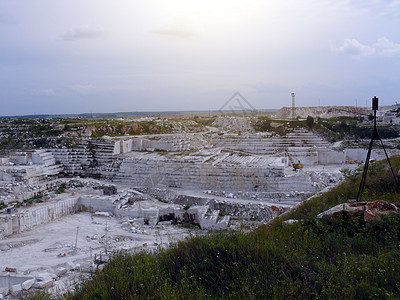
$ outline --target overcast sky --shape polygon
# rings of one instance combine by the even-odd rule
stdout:
[[[197,0],[79,0],[0,0],[0,115],[100,112],[184,110],[218,110],[238,90],[257,109],[278,108],[291,105],[291,92],[295,92],[297,106],[340,105],[369,105],[373,96],[379,96],[381,105],[388,105],[400,100],[400,0],[364,0]]]

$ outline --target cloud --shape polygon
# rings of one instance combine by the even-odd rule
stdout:
[[[50,96],[54,96],[56,94],[54,90],[52,89],[42,89],[40,90],[33,90],[32,93],[33,95]]]
[[[332,50],[337,53],[350,56],[350,57],[358,59],[362,57],[368,56],[376,54],[377,55],[389,57],[400,54],[400,44],[395,43],[390,41],[387,37],[381,37],[374,43],[371,46],[365,45],[361,43],[355,39],[345,39],[344,44],[336,49],[332,45]]]
[[[163,35],[172,36],[180,38],[189,38],[199,36],[201,32],[201,27],[199,23],[192,19],[184,16],[176,16],[171,23],[167,24],[156,29],[152,30],[153,33]]]
[[[347,55],[353,58],[360,58],[364,56],[368,56],[374,54],[376,50],[375,48],[365,45],[361,43],[355,39],[345,39],[344,44],[341,46],[337,48],[332,48],[335,52],[340,54]]]
[[[97,27],[87,25],[84,25],[77,27],[59,36],[65,41],[73,41],[83,39],[95,39],[100,38],[104,36],[104,33],[101,27],[95,26]]]
[[[390,41],[385,37],[380,37],[377,42],[373,44],[373,48],[374,46],[377,50],[378,54],[390,57],[395,55],[400,54],[400,44],[397,44]]]

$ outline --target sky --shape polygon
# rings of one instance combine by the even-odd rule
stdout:
[[[194,1],[190,0],[34,0],[0,0],[0,115],[48,114],[134,111],[219,110],[237,90],[257,109],[276,109],[291,105],[291,92],[296,93],[296,106],[343,105],[370,106],[372,96],[378,96],[381,105],[390,105],[400,101],[400,0],[213,0]]]

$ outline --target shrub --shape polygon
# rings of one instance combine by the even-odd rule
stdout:
[[[307,116],[306,122],[309,127],[312,128],[314,124],[314,118],[311,116]]]
[[[383,299],[381,300],[387,299],[387,295],[381,290],[379,288],[373,287],[366,283],[362,282],[356,287],[355,292],[355,298],[358,299],[363,300],[374,299],[378,300]]]

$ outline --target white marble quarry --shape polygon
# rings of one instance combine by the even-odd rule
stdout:
[[[60,170],[60,166],[52,166],[49,168],[45,166],[37,165],[33,165],[31,166],[11,166],[13,167],[8,166],[0,167],[0,182],[19,182],[32,185],[38,184],[39,182],[43,182],[47,180],[49,176],[52,176],[58,174]]]
[[[10,155],[8,163],[0,166],[0,181],[11,182],[23,182],[29,184],[35,184],[39,182],[44,181],[49,177],[58,175],[63,169],[62,165],[57,164],[55,159],[51,152],[46,150],[37,150],[30,152],[18,152]]]
[[[357,149],[346,151],[334,151],[330,144],[314,134],[303,129],[295,129],[284,136],[278,136],[271,133],[257,133],[245,132],[241,135],[210,131],[206,133],[151,135],[118,138],[86,139],[68,148],[15,153],[9,160],[26,165],[15,166],[10,165],[0,166],[0,182],[22,182],[38,185],[38,189],[21,193],[23,200],[28,193],[31,197],[37,195],[43,190],[39,184],[62,171],[69,175],[95,178],[108,180],[124,185],[148,188],[177,188],[189,190],[203,190],[226,191],[235,195],[246,195],[242,192],[255,192],[259,195],[263,194],[268,201],[277,202],[281,201],[292,202],[304,200],[305,196],[317,191],[323,186],[308,173],[298,173],[295,177],[290,172],[288,166],[299,161],[306,167],[321,165],[342,164],[351,161],[359,161],[366,152]],[[10,203],[9,195],[4,193],[1,200]],[[281,196],[289,192],[296,191],[296,196]]]
[[[151,135],[136,137],[131,138],[131,148],[129,142],[125,140],[121,143],[121,149],[128,150],[120,153],[127,153],[133,151],[160,151],[177,152],[184,151],[197,150],[211,147],[210,146],[209,143],[202,134],[167,134],[163,135]]]
[[[11,235],[17,233],[29,230],[34,226],[47,223],[66,215],[76,212],[77,198],[70,198],[72,199],[61,200],[54,203],[45,204],[31,209],[21,210],[14,214],[10,215],[4,215],[0,216],[0,238]]]
[[[35,150],[31,155],[31,160],[33,164],[37,164],[44,165],[48,166],[53,165],[56,163],[54,157],[50,151],[42,150]]]
[[[52,176],[57,175],[61,172],[63,171],[63,166],[59,164],[56,163],[56,160],[54,156],[51,151],[45,150],[36,150],[32,153],[31,160],[34,165],[42,165],[45,172],[47,176]]]
[[[220,154],[210,157],[209,156],[193,155],[186,156],[182,155],[168,156],[157,153],[131,153],[126,155],[121,164],[118,172],[112,180],[118,183],[130,184],[134,186],[153,187],[160,185],[169,187],[199,189],[256,190],[267,190],[278,191],[287,187],[297,182],[303,184],[307,182],[299,178],[285,178],[285,166],[281,159],[272,160],[267,157],[242,155],[234,153],[222,152]]]
[[[115,180],[115,182],[127,182],[126,180],[149,186],[157,185],[161,181],[165,181],[168,186],[181,186],[179,177],[185,176],[190,184],[194,180],[206,183],[195,185],[203,187],[207,185],[221,186],[221,177],[242,174],[243,179],[252,172],[257,176],[281,176],[276,174],[277,170],[270,161],[279,161],[286,166],[300,161],[304,166],[309,166],[333,164],[340,164],[353,159],[347,158],[347,154],[340,151],[334,151],[329,143],[316,135],[303,129],[295,129],[284,136],[272,135],[271,133],[219,134],[215,132],[183,134],[149,135],[133,137],[98,139],[89,139],[82,142],[75,147],[51,150],[57,162],[63,165],[64,171],[68,174]],[[236,158],[232,155],[224,160],[223,154],[213,155],[213,151],[221,153],[221,149],[228,153],[237,151]],[[199,155],[187,155],[197,150]],[[175,154],[175,157],[166,155],[170,153]],[[359,159],[361,155],[350,155],[355,156]],[[261,172],[261,165],[265,172]]]
[[[75,147],[58,149],[59,148],[51,149],[51,150],[57,162],[63,165],[64,171],[68,174],[82,176],[89,176],[101,178],[108,178],[113,176],[115,169],[114,165],[119,162],[117,156],[120,152],[120,143],[109,139],[89,139],[78,143]]]
[[[81,147],[77,148],[73,148],[53,149],[51,150],[58,163],[62,164],[64,168],[64,171],[68,174],[74,175],[78,175],[82,173],[84,168],[88,167],[89,155],[86,149]]]
[[[289,132],[286,136],[272,136],[269,134],[244,134],[246,135],[229,134],[219,135],[215,134],[212,138],[213,145],[216,147],[221,147],[229,149],[240,150],[255,154],[270,155],[282,155],[288,149],[295,157],[297,152],[302,152],[302,155],[307,155],[308,152],[315,152],[322,150],[330,149],[331,147],[329,143],[311,132],[299,129],[295,129],[293,132]]]
[[[346,157],[346,161],[351,161],[359,163],[363,163],[365,161],[367,154],[368,150],[366,149],[346,149],[345,151]],[[385,155],[382,153],[377,153],[376,151],[372,150],[370,159],[375,160],[380,160],[385,158]]]

